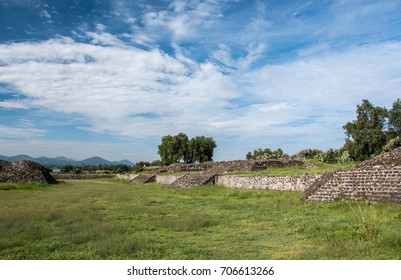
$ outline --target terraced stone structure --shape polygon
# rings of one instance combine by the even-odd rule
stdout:
[[[272,167],[295,166],[300,166],[304,165],[304,162],[297,159],[286,158],[282,159],[249,160],[241,160],[212,163],[212,162],[197,164],[183,164],[163,167],[152,171],[159,174],[166,173],[194,171],[202,171],[195,174],[188,174],[175,177],[175,180],[161,179],[161,176],[152,177],[152,179],[147,180],[143,180],[140,178],[145,178],[144,175],[135,176],[129,175],[120,175],[116,178],[124,178],[136,183],[157,182],[164,183],[168,182],[169,187],[180,188],[209,184],[215,184],[216,176],[220,174],[225,174],[231,171],[240,170],[244,170],[251,171],[265,169]]]
[[[5,183],[40,183],[53,184],[57,183],[56,179],[50,174],[50,170],[35,162],[31,161],[21,161],[11,162],[0,160],[0,182]]]
[[[390,202],[401,203],[401,147],[390,152],[379,156],[360,164],[358,168],[347,170],[327,173],[305,190],[301,197],[309,201],[316,201],[329,202],[355,200],[367,200],[375,202]]]

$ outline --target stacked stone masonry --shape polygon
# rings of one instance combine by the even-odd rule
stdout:
[[[313,182],[321,177],[321,175],[288,176],[275,176],[271,177],[263,176],[243,176],[223,175],[213,176],[209,173],[208,177],[203,177],[201,181],[207,183],[214,183],[229,188],[261,189],[266,189],[286,191],[303,191],[310,186]],[[192,177],[185,175],[175,176],[171,175],[155,175],[154,182],[174,187],[176,181],[178,186],[184,187],[196,185],[196,182],[186,181],[188,183],[183,184],[183,180],[187,180]],[[138,175],[121,175],[115,176],[120,179],[125,179],[134,182],[133,177],[138,177]]]
[[[379,167],[355,169],[334,172],[324,180],[323,180],[317,185],[310,187],[313,189],[307,189],[302,197],[309,201],[315,201],[330,202],[352,200],[369,200],[375,202],[401,202],[401,166],[397,167],[389,168]]]
[[[182,188],[196,186],[208,184],[214,184],[215,176],[218,174],[216,173],[212,171],[213,172],[203,172],[196,174],[189,175],[189,174],[183,176],[177,180],[170,184],[170,187],[177,188]]]
[[[185,176],[186,175],[151,175],[152,177],[150,181],[146,181],[146,183],[154,182],[157,183],[165,185],[169,185],[173,183],[181,178]],[[118,174],[115,176],[118,180],[119,179],[127,180],[133,183],[141,183],[137,180],[140,180],[139,176],[141,175],[137,174]],[[149,177],[145,177],[148,178],[149,180]]]
[[[166,185],[170,185],[174,183],[176,181],[180,179],[186,175],[172,175],[166,176],[160,175],[156,175],[155,180],[155,182],[161,184]]]
[[[285,191],[303,191],[311,185],[315,181],[320,178],[321,175],[288,176],[240,176],[220,175],[216,177],[216,184],[226,187],[231,188],[261,189],[265,189]]]
[[[384,153],[380,155],[376,156],[371,159],[365,161],[360,164],[359,167],[365,168],[370,167],[387,165],[392,167],[401,165],[401,147],[400,147],[388,152]]]
[[[35,162],[31,161],[21,161],[11,162],[0,160],[0,183],[21,183],[19,182],[28,183],[35,183],[54,184],[58,181],[50,174],[50,170],[39,164]]]

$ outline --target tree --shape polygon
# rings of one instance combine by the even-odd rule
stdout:
[[[386,134],[384,130],[387,118],[387,109],[385,108],[377,107],[373,105],[367,100],[363,100],[362,104],[357,106],[357,119],[344,125],[343,127],[347,136],[345,147],[353,159],[362,161],[367,159],[374,155],[379,154],[386,143]]]
[[[185,162],[187,162],[187,157],[188,141],[188,137],[187,135],[183,133],[179,133],[178,135],[174,136],[175,146],[176,150],[176,154],[178,161],[182,160]]]
[[[200,163],[208,161],[212,161],[214,150],[217,146],[215,142],[212,137],[198,136],[196,136],[189,141],[188,146],[188,155],[187,162],[198,162]]]
[[[159,149],[158,154],[160,155],[162,163],[166,165],[178,162],[182,160],[185,161],[187,160],[187,151],[188,139],[187,135],[183,133],[179,133],[178,135],[173,136],[169,135],[162,137],[162,143],[158,147]]]
[[[63,166],[60,168],[61,173],[62,172],[68,173],[73,171],[74,170],[74,166],[68,164]]]
[[[388,112],[388,141],[401,136],[401,99],[396,99],[398,100],[393,103],[393,107]]]
[[[130,171],[130,167],[124,164],[118,164],[114,166],[113,173],[122,173]]]
[[[162,164],[164,165],[168,165],[172,163],[173,162],[172,158],[173,148],[173,137],[170,135],[166,135],[168,136],[163,136],[161,140],[162,142],[158,147],[158,153],[161,159]]]
[[[251,152],[248,152],[246,156],[246,160],[252,160],[253,158],[253,156]]]
[[[173,136],[169,135],[162,137],[162,143],[158,146],[159,150],[158,153],[160,156],[162,164],[167,165],[178,162],[200,162],[211,161],[213,156],[214,148],[217,148],[215,141],[210,137],[201,136],[197,136],[193,138],[189,141],[187,135],[183,133],[179,133],[178,135]]]

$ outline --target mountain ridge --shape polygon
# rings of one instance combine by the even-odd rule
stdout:
[[[57,167],[65,165],[71,165],[75,166],[84,165],[112,165],[123,164],[132,166],[136,164],[126,159],[118,161],[110,161],[105,159],[98,156],[94,156],[80,161],[68,158],[64,156],[61,156],[53,158],[45,157],[43,156],[35,158],[29,156],[24,154],[14,156],[6,156],[0,155],[0,160],[10,161],[11,162],[15,161],[28,160],[33,161],[45,166],[50,166]]]

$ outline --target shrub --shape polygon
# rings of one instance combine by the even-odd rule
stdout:
[[[399,136],[397,137],[392,139],[388,141],[388,142],[383,148],[383,152],[388,152],[396,148],[401,147],[401,136]]]

